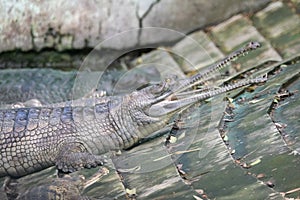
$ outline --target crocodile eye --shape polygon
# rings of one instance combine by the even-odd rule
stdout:
[[[175,76],[171,76],[166,78],[158,84],[152,86],[150,90],[151,93],[154,94],[159,94],[163,93],[168,90],[169,90],[172,84],[176,81],[177,77],[177,76],[173,75]]]
[[[161,82],[161,83],[154,85],[150,88],[150,92],[153,94],[160,94],[165,91],[166,86],[166,82],[164,81]]]

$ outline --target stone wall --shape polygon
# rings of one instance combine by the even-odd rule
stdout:
[[[241,11],[252,11],[260,8],[271,0],[251,0],[247,1],[239,0],[216,0],[212,1],[200,0],[191,0],[187,1],[177,0],[128,0],[124,1],[112,0],[96,0],[92,1],[74,0],[63,0],[49,1],[27,0],[20,1],[16,0],[10,1],[2,1],[0,8],[0,52],[19,50],[26,51],[32,50],[39,51],[46,48],[54,49],[59,51],[73,49],[92,48],[102,41],[120,32],[136,28],[149,27],[162,27],[176,30],[183,33],[187,33],[205,26],[205,25],[217,23]],[[138,31],[133,36],[133,40],[122,42],[122,46],[117,45],[107,46],[107,48],[122,48],[130,46],[142,45],[151,43],[166,42],[178,39],[167,35],[149,35],[149,32]]]

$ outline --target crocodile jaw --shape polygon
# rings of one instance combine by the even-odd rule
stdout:
[[[207,99],[215,96],[247,85],[261,83],[267,81],[267,77],[265,76],[263,77],[258,77],[254,79],[251,79],[240,81],[234,84],[221,87],[217,88],[212,88],[205,91],[186,92],[174,94],[169,96],[163,100],[159,102],[155,103],[151,105],[148,111],[148,115],[152,116],[153,117],[158,117],[167,115],[172,114],[180,109],[183,109],[198,102],[203,101]],[[180,96],[180,98],[177,98],[176,95]]]

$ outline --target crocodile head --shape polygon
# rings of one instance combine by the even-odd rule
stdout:
[[[139,112],[140,116],[143,115],[143,119],[157,119],[161,120],[165,117],[171,116],[178,111],[198,102],[219,94],[247,85],[266,81],[266,77],[251,79],[242,81],[235,84],[214,88],[209,88],[198,90],[192,90],[193,86],[198,85],[203,85],[206,81],[210,79],[213,74],[225,66],[233,60],[253,50],[257,49],[261,45],[257,42],[250,42],[240,49],[234,52],[219,62],[209,67],[205,70],[191,77],[184,79],[179,79],[175,76],[168,77],[159,83],[145,87],[130,94],[130,103],[135,105],[131,107],[135,112]]]

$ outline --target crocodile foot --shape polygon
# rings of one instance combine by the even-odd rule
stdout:
[[[89,168],[96,167],[100,165],[103,165],[104,162],[103,157],[91,154],[87,152],[81,152],[67,153],[66,151],[65,155],[62,156],[57,159],[56,164],[57,169],[60,170],[65,173],[72,172],[79,170],[83,168]]]

